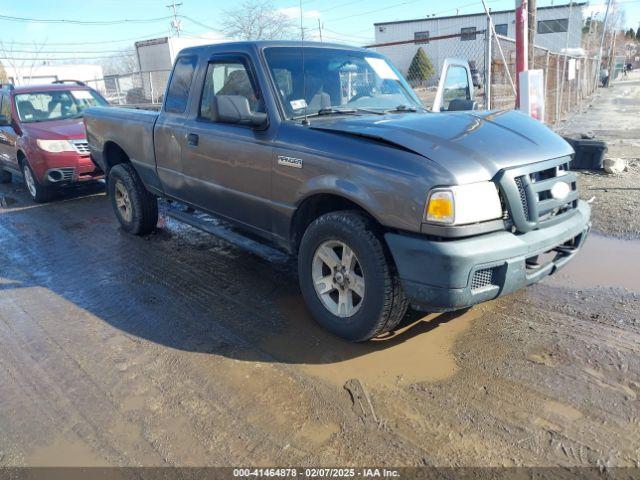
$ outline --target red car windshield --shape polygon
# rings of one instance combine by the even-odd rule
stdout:
[[[108,104],[104,99],[94,92],[90,90],[54,90],[48,91],[15,94],[15,100],[16,108],[21,122],[25,123],[40,122],[81,117],[84,109],[91,106],[104,106]]]

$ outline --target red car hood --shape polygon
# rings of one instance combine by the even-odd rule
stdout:
[[[82,139],[86,138],[85,130],[82,118],[76,119],[68,119],[42,122],[24,123],[21,124],[22,129],[30,136],[34,138],[51,140],[70,139]]]

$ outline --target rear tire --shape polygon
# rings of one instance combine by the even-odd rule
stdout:
[[[408,307],[408,301],[403,291],[392,261],[373,221],[357,211],[341,211],[326,214],[315,220],[304,233],[298,255],[298,264],[300,287],[308,307],[317,322],[331,332],[347,340],[358,342],[365,341],[391,330],[403,319]]]
[[[25,186],[29,195],[34,202],[39,203],[45,203],[53,199],[56,192],[55,188],[49,186],[45,186],[40,183],[37,178],[26,159],[24,159],[21,164]]]
[[[5,183],[11,183],[12,179],[12,174],[9,172],[0,168],[0,184]]]
[[[114,166],[110,171],[107,186],[107,190],[116,216],[122,227],[126,232],[136,235],[145,235],[150,233],[155,229],[158,219],[158,211],[157,198],[148,191],[142,182],[131,164],[126,163]]]

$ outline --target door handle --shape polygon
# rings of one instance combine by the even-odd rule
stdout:
[[[187,142],[188,146],[193,147],[197,147],[199,142],[199,136],[196,134],[191,133],[187,135]]]

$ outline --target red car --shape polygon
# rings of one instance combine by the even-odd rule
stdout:
[[[103,106],[109,104],[100,94],[83,83],[76,81],[57,81],[48,85],[14,87],[6,84],[0,88],[0,183],[10,182],[13,174],[21,176],[32,199],[37,202],[49,201],[59,188],[82,182],[103,179],[103,174],[91,161],[82,118],[83,110],[90,106]]]

